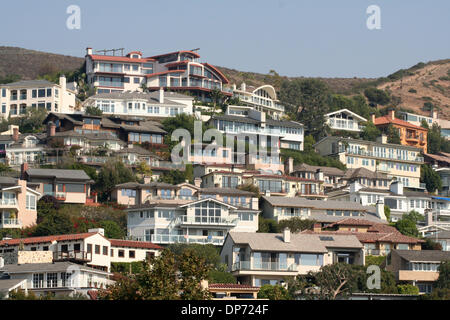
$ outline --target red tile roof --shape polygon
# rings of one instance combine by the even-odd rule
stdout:
[[[97,232],[91,232],[89,233],[72,234],[64,235],[57,235],[37,237],[24,238],[20,239],[16,239],[4,240],[0,241],[0,246],[10,245],[18,245],[22,242],[24,244],[47,243],[55,241],[66,241],[81,240],[97,234]]]
[[[108,61],[117,62],[144,63],[150,61],[155,61],[154,59],[148,58],[140,58],[142,59],[133,58],[118,56],[114,56],[96,55],[89,55],[93,61]]]
[[[125,240],[113,239],[109,239],[111,246],[120,247],[145,248],[143,249],[153,249],[162,250],[163,248],[157,245],[150,242],[139,241]]]
[[[366,220],[349,218],[348,218],[341,220],[334,223],[330,226],[339,225],[343,225],[360,226],[372,226],[374,223],[370,221]]]
[[[259,291],[260,288],[258,287],[242,284],[226,283],[228,284],[219,283],[215,283],[213,284],[209,284],[208,287],[210,289],[223,289],[242,290],[252,290]]]
[[[423,131],[427,131],[428,130],[424,128],[419,126],[414,125],[403,120],[395,118],[396,119],[392,119],[388,114],[387,116],[383,116],[375,119],[374,123],[377,127],[377,125],[392,124],[401,125],[399,126],[407,127]]]

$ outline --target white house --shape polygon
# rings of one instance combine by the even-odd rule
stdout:
[[[326,114],[325,119],[328,126],[332,129],[336,130],[340,130],[354,132],[358,132],[362,131],[363,127],[363,123],[368,120],[351,111],[347,109],[342,109]]]
[[[88,98],[83,104],[84,108],[88,106],[96,106],[106,115],[119,115],[156,117],[163,118],[177,115],[183,113],[191,115],[193,111],[193,102],[194,98],[190,96],[174,92],[169,92],[161,89],[156,92],[147,92],[132,91],[104,93],[99,93]]]
[[[67,88],[66,79],[64,76],[60,76],[59,85],[45,80],[26,80],[0,85],[0,96],[1,116],[6,119],[10,116],[15,117],[25,115],[28,108],[37,108],[47,110],[48,112],[69,113],[74,113],[76,110],[76,92]]]

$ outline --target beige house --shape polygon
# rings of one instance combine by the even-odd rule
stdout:
[[[0,115],[4,118],[21,116],[25,115],[28,108],[41,109],[51,112],[70,113],[74,113],[76,105],[76,92],[67,88],[66,79],[64,76],[60,76],[59,85],[45,80],[25,80],[7,84],[0,85],[0,101],[1,111]]]
[[[420,251],[404,250],[392,250],[390,255],[387,260],[386,270],[394,272],[397,281],[404,281],[413,284],[419,288],[420,293],[428,293],[432,292],[434,283],[439,277],[439,271],[438,269],[441,262],[450,260],[450,252],[437,250],[424,250]]]
[[[385,173],[389,177],[402,182],[407,187],[420,188],[420,167],[424,162],[424,158],[420,155],[421,149],[409,146],[387,143],[387,137],[384,135],[376,142],[331,136],[322,139],[314,145],[318,153],[323,156],[332,157],[339,160],[346,165],[348,169],[355,169],[363,167],[371,171],[376,172]]]
[[[23,179],[27,180],[28,184],[32,184],[37,186],[37,190],[43,195],[49,195],[64,203],[83,204],[91,204],[95,202],[95,198],[91,196],[91,185],[94,181],[82,170],[49,169],[29,169],[26,162],[22,167],[22,175]]]
[[[8,177],[0,177],[0,229],[23,228],[29,227],[36,224],[37,214],[37,201],[41,195],[41,194],[27,185],[27,181]]]
[[[364,265],[364,255],[363,246],[354,235],[339,235],[327,236],[303,234],[291,234],[289,229],[285,229],[282,234],[270,233],[247,233],[229,232],[221,251],[221,261],[227,265],[227,270],[235,276],[239,283],[260,287],[266,284],[279,284],[285,282],[287,278],[302,274],[306,274],[310,271],[317,272],[323,266],[339,262],[360,265]]]

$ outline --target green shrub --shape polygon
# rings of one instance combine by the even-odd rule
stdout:
[[[379,266],[385,261],[386,257],[384,256],[373,256],[369,255],[365,257],[365,265],[368,266],[373,265],[377,265]]]
[[[419,290],[418,287],[415,286],[410,284],[406,284],[402,285],[399,285],[397,286],[399,294],[417,295],[419,294]]]

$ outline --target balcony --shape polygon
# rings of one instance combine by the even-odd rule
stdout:
[[[18,204],[16,199],[1,199],[0,202],[0,209],[15,208],[17,209],[18,208]]]
[[[401,281],[428,281],[433,282],[437,280],[439,276],[439,272],[429,271],[419,271],[403,270],[399,270],[398,273],[398,280]]]
[[[21,221],[17,219],[3,218],[4,219],[0,219],[0,229],[4,229],[21,228],[21,226],[22,228]]]
[[[386,153],[375,153],[370,151],[360,150],[352,150],[343,148],[339,148],[339,153],[344,152],[348,154],[349,155],[357,155],[370,157],[387,159],[390,160],[394,160],[414,162],[424,162],[424,158],[422,157],[417,157],[414,159],[407,159],[403,158],[400,156],[395,157]]]
[[[232,218],[210,217],[196,217],[184,216],[180,216],[175,219],[175,224],[178,225],[182,226],[203,225],[216,226],[231,227],[235,227],[237,224],[239,220],[238,218],[230,219]]]
[[[151,235],[151,243],[162,244],[187,243],[211,244],[221,246],[224,242],[224,236],[195,236],[189,235],[191,236],[183,235]]]
[[[241,261],[233,264],[232,271],[280,271],[293,272],[297,272],[298,266],[297,264],[293,264],[287,265],[287,263],[279,262],[255,262],[251,263],[250,261]]]
[[[54,262],[63,261],[86,262],[88,262],[92,261],[92,254],[91,252],[79,251],[58,251],[53,253],[53,260]]]

